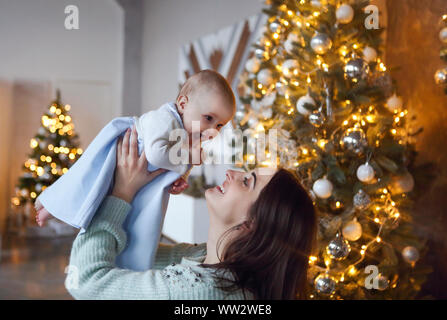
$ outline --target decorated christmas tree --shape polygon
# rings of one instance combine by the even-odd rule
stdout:
[[[424,250],[424,241],[414,233],[412,207],[415,181],[411,173],[415,156],[412,122],[382,59],[381,29],[375,27],[374,7],[369,6],[369,1],[359,0],[346,1],[326,0],[270,0],[264,12],[268,15],[268,21],[261,38],[253,45],[254,50],[246,64],[246,72],[242,74],[239,89],[243,107],[237,111],[236,116],[239,126],[249,136],[275,129],[278,133],[277,160],[267,153],[267,161],[256,161],[258,165],[268,165],[275,161],[280,165],[295,171],[313,198],[319,215],[318,244],[314,254],[309,257],[309,271],[310,299],[407,299],[415,297],[430,270],[417,263]],[[248,145],[244,160],[257,158]]]
[[[15,189],[15,195],[11,200],[13,207],[15,211],[27,205],[32,204],[42,191],[53,183],[69,169],[80,156],[83,150],[79,147],[78,136],[75,132],[71,117],[68,112],[70,109],[70,105],[62,105],[61,100],[60,93],[58,90],[56,100],[51,103],[48,110],[41,118],[41,126],[38,130],[37,134],[30,140],[30,145],[31,151],[22,167],[22,172]]]
[[[439,38],[441,41],[442,45],[440,51],[440,58],[444,61],[442,62],[447,63],[447,14],[446,14],[442,16],[441,25],[441,29],[439,33]],[[444,90],[447,95],[447,67],[444,67],[436,71],[435,76],[435,82],[439,85],[440,85],[444,86]]]

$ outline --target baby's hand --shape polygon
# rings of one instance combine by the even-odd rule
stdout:
[[[177,179],[171,186],[169,190],[169,193],[172,194],[179,194],[189,187],[188,183],[181,177],[182,178]]]

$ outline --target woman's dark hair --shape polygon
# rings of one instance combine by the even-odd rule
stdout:
[[[218,277],[219,288],[228,292],[242,289],[244,293],[248,291],[252,293],[255,299],[306,299],[308,261],[315,242],[317,223],[316,213],[312,201],[294,173],[284,169],[279,169],[274,175],[266,186],[262,189],[258,198],[249,209],[246,224],[249,228],[233,238],[224,249],[219,263],[203,266],[232,272],[235,280],[229,280],[224,277]],[[238,225],[227,231],[223,237],[235,229],[242,227],[242,225]]]

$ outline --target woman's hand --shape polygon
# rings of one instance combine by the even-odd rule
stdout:
[[[117,163],[115,171],[115,180],[112,195],[131,203],[138,190],[161,174],[167,170],[161,169],[151,172],[147,171],[148,163],[144,152],[143,151],[139,157],[138,154],[137,133],[134,125],[132,130],[128,129],[123,137],[119,137],[117,145]]]

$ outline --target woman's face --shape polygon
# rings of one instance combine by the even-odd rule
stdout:
[[[228,170],[226,174],[226,179],[221,186],[217,186],[206,190],[205,196],[210,214],[217,222],[221,223],[223,227],[232,227],[245,221],[249,208],[257,199],[261,191],[270,180],[275,173],[277,169],[259,168],[249,172]]]

